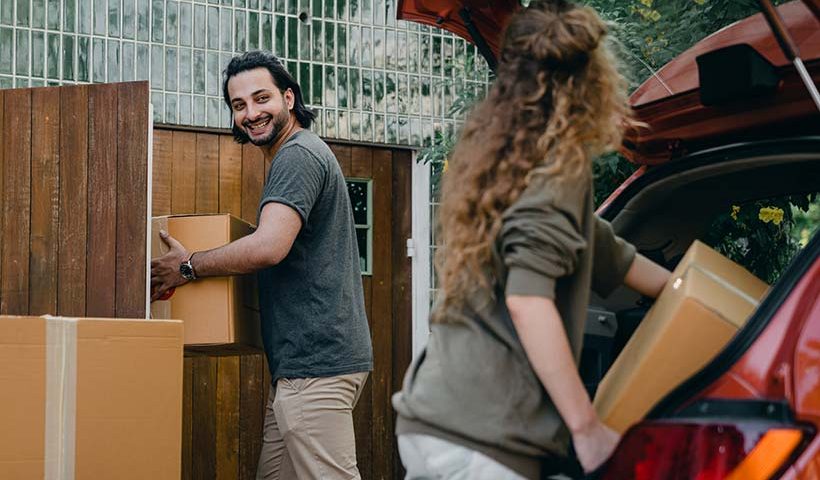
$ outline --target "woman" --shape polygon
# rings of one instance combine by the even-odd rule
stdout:
[[[618,435],[598,420],[577,370],[590,287],[605,296],[622,282],[648,296],[658,295],[670,273],[635,252],[635,248],[614,235],[609,225],[593,214],[591,162],[594,157],[618,145],[630,115],[623,81],[604,42],[607,27],[592,9],[556,0],[535,2],[514,16],[505,34],[497,77],[487,97],[469,116],[444,178],[441,224],[445,247],[438,259],[441,293],[432,316],[431,334],[425,351],[408,370],[402,391],[394,396],[400,452],[409,479],[435,478],[496,479],[540,478],[563,461],[571,441],[583,470],[590,472],[603,463],[618,442]]]

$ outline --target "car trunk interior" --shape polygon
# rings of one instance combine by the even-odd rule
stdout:
[[[773,143],[764,142],[721,148],[677,160],[651,170],[624,191],[621,196],[602,216],[611,222],[616,233],[636,246],[639,252],[672,271],[694,240],[705,238],[715,218],[735,205],[788,195],[817,193],[820,189],[820,137]],[[598,383],[636,329],[651,305],[651,301],[623,286],[605,299],[593,294],[591,298],[584,347],[580,369],[587,389],[593,395]]]

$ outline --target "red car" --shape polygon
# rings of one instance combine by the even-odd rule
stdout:
[[[622,153],[641,167],[604,202],[597,213],[610,221],[617,232],[651,257],[671,266],[696,238],[706,237],[715,217],[735,206],[759,200],[820,192],[820,110],[763,15],[759,13],[705,38],[662,68],[635,91],[630,100],[638,118],[650,126],[645,130],[628,134]],[[597,473],[605,479],[820,479],[820,235],[815,234],[779,277],[746,324],[711,363],[673,390],[639,423],[626,432],[614,455]],[[514,10],[520,7],[516,1],[400,0],[399,17],[445,28],[474,42],[490,61],[498,51],[499,33]],[[817,0],[783,4],[776,9],[791,38],[780,39],[798,51],[814,84],[820,79],[820,25]],[[639,299],[624,289],[607,300],[595,299],[596,306],[610,312],[627,311]]]

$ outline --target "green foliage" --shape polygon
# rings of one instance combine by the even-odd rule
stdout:
[[[621,184],[636,170],[635,166],[620,155],[614,152],[602,156],[593,162],[594,194],[594,202],[597,207]]]
[[[416,160],[424,164],[429,164],[431,169],[431,199],[435,201],[439,200],[441,174],[443,173],[445,164],[456,143],[456,136],[446,131],[436,131],[434,135],[433,143],[429,146],[421,150]]]
[[[794,221],[794,227],[792,230],[792,237],[801,247],[805,246],[813,235],[817,234],[820,229],[820,195],[815,194],[812,202],[811,196],[807,196],[805,202],[801,202],[791,206],[792,214]]]
[[[801,240],[803,228],[811,228],[811,219],[807,219],[807,214],[817,215],[813,224],[815,228],[820,220],[820,205],[817,195],[795,195],[776,199],[770,199],[732,206],[730,210],[720,215],[714,220],[704,241],[727,257],[744,266],[757,276],[770,284],[775,282],[791,260],[804,244]]]
[[[486,85],[482,79],[492,74],[476,66],[476,60],[472,53],[472,49],[468,49],[468,55],[463,59],[446,59],[448,66],[452,68],[457,68],[468,74],[454,79],[447,79],[439,82],[437,86],[450,88],[454,93],[454,100],[447,110],[447,116],[463,121],[473,106],[483,98],[486,92]],[[438,198],[441,174],[444,169],[446,161],[454,149],[459,134],[456,130],[437,125],[431,142],[420,151],[416,161],[431,165],[431,194],[434,200]]]

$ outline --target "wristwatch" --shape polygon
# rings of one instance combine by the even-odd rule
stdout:
[[[181,263],[179,269],[180,273],[186,280],[191,281],[196,280],[197,278],[194,268],[191,262],[191,260],[196,252],[195,252],[190,255],[187,261]]]

